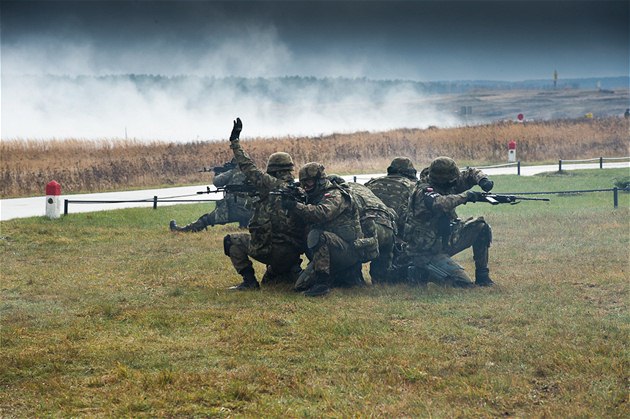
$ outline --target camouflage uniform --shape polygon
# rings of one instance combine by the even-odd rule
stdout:
[[[388,174],[383,177],[372,179],[365,184],[383,203],[394,210],[397,215],[396,222],[398,230],[397,236],[402,239],[403,235],[408,202],[417,180],[416,171],[410,159],[403,157],[398,157],[393,159],[387,170]]]
[[[307,203],[283,201],[283,206],[309,225],[307,244],[310,260],[309,265],[296,282],[296,291],[305,290],[305,295],[313,296],[326,294],[332,286],[348,286],[362,284],[360,251],[355,248],[355,242],[363,237],[360,224],[359,210],[350,193],[327,179],[322,165],[318,163],[308,163],[299,170],[300,183],[307,193]]]
[[[468,190],[478,184],[488,191],[492,188],[492,183],[480,169],[469,168],[460,172],[453,160],[446,157],[439,157],[432,162],[430,167],[423,170],[409,203],[407,222],[405,228],[406,256],[409,263],[409,282],[436,282],[459,286],[471,286],[472,282],[461,266],[451,259],[453,255],[471,246],[476,269],[476,285],[493,285],[488,273],[488,250],[492,237],[490,227],[482,217],[470,218],[462,222],[457,216],[455,209],[458,205],[476,201],[476,193]]]
[[[231,234],[224,237],[224,252],[231,260],[236,270],[243,278],[243,283],[233,288],[240,290],[244,289],[259,288],[250,257],[268,266],[262,280],[263,283],[282,281],[294,283],[301,271],[301,262],[300,255],[306,250],[305,235],[305,225],[299,218],[285,212],[281,207],[281,198],[269,193],[293,183],[294,179],[292,174],[293,162],[287,153],[274,153],[269,157],[266,173],[257,168],[252,160],[242,148],[237,135],[234,140],[234,131],[230,146],[241,170],[250,184],[255,186],[259,193],[258,199],[254,204],[254,213],[249,224],[249,233]]]
[[[175,220],[171,220],[170,225],[171,231],[190,232],[198,232],[203,230],[210,226],[226,224],[237,222],[241,228],[247,227],[248,222],[252,215],[251,204],[251,198],[247,193],[239,192],[235,193],[225,193],[223,199],[216,201],[214,210],[209,213],[202,215],[198,220],[183,227],[178,227]],[[238,167],[219,174],[214,177],[213,182],[214,186],[218,187],[224,187],[228,185],[241,185],[245,184],[245,176]]]
[[[385,205],[372,191],[365,186],[354,182],[346,182],[341,178],[336,178],[331,175],[328,179],[332,179],[342,186],[349,189],[359,208],[360,218],[363,235],[367,238],[376,238],[378,251],[374,258],[370,260],[370,275],[372,284],[388,282],[391,273],[396,229],[395,219],[397,218],[394,210]]]

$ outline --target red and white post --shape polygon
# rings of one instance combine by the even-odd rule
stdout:
[[[57,182],[53,180],[46,185],[46,216],[51,219],[55,219],[60,218],[61,202],[61,185]]]
[[[508,144],[508,162],[516,162],[516,142],[513,140],[511,140]]]

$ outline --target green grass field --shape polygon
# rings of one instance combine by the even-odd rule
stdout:
[[[483,214],[494,230],[490,269],[497,286],[491,289],[415,288],[403,285],[336,290],[324,298],[309,299],[282,286],[244,293],[227,292],[226,287],[240,281],[222,250],[222,237],[236,226],[219,226],[199,234],[173,234],[167,230],[171,217],[185,225],[209,209],[205,204],[73,214],[52,221],[42,217],[1,222],[2,275],[0,287],[0,417],[82,416],[395,417],[630,417],[630,318],[629,303],[630,194],[620,193],[619,208],[613,209],[612,192],[559,196],[551,195],[552,202],[524,202],[518,205],[467,204],[458,211],[461,217]],[[613,179],[628,176],[627,168],[530,177],[494,176],[496,192],[554,191],[613,187]],[[455,257],[472,273],[472,254],[470,249]],[[263,268],[256,264],[259,279]]]

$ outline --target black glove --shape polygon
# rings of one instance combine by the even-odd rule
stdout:
[[[291,195],[283,195],[282,197],[281,204],[282,208],[288,211],[291,211],[295,209],[297,205],[297,201],[296,198]]]
[[[467,191],[466,194],[467,198],[467,202],[476,202],[480,201],[484,199],[483,193],[475,191]]]
[[[231,133],[229,138],[231,142],[239,139],[240,133],[242,129],[242,123],[239,117],[234,122],[233,129]]]
[[[482,189],[482,190],[486,192],[490,192],[492,189],[495,183],[487,178],[481,178],[483,179],[479,180],[478,184]]]

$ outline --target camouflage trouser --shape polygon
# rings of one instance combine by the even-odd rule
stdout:
[[[459,223],[454,226],[447,244],[442,252],[432,253],[428,252],[408,255],[411,262],[411,266],[408,278],[410,282],[434,282],[457,286],[464,286],[473,282],[461,266],[450,257],[472,246],[475,265],[476,270],[488,269],[488,251],[492,238],[491,229],[482,217],[476,217]]]
[[[231,203],[224,199],[216,202],[216,208],[211,212],[203,215],[195,222],[190,225],[194,231],[200,231],[209,226],[220,225],[238,222],[240,227],[246,227],[252,214],[251,211],[236,203]]]
[[[264,264],[277,276],[281,276],[295,271],[301,262],[300,256],[302,251],[289,244],[273,244],[268,254],[262,255],[253,255],[251,249],[251,235],[248,233],[236,233],[225,236],[224,241],[224,252],[230,259],[236,271],[240,274],[247,268],[253,268],[252,258]]]
[[[392,229],[382,224],[376,223],[375,225],[376,235],[379,247],[379,256],[370,262],[370,276],[373,283],[379,283],[388,282],[391,272],[393,257],[395,235]]]
[[[356,285],[359,281],[357,276],[360,276],[361,263],[359,257],[352,244],[345,241],[335,234],[330,232],[318,230],[312,230],[309,234],[308,243],[310,262],[296,283],[296,289],[305,289],[317,282],[318,274],[325,274],[325,276],[330,278],[332,286],[343,286]]]

